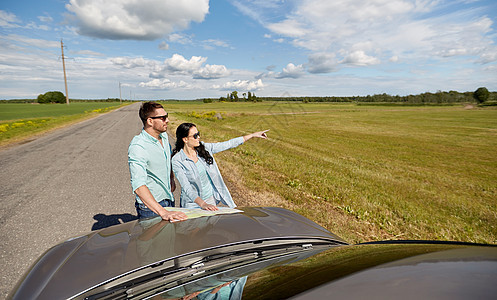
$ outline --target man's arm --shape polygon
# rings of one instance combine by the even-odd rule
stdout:
[[[187,216],[183,212],[175,211],[168,211],[157,202],[146,185],[142,185],[135,190],[135,192],[145,205],[151,210],[155,213],[159,215],[163,220],[170,221],[179,221],[186,220]]]

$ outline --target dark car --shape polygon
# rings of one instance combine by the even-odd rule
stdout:
[[[313,222],[288,209],[266,208],[242,208],[240,213],[199,217],[176,223],[163,222],[158,218],[131,222],[111,227],[69,240],[50,249],[36,262],[12,292],[11,297],[15,299],[176,299],[180,298],[217,299],[267,299],[283,299],[291,297],[311,299],[332,298],[479,298],[493,298],[497,291],[497,248],[489,245],[427,241],[397,241],[352,245]]]

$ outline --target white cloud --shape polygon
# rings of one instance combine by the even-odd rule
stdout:
[[[491,49],[487,49],[482,53],[478,62],[482,64],[485,64],[497,61],[497,47],[492,47]]]
[[[215,39],[210,39],[202,41],[202,45],[204,49],[211,50],[215,49],[217,47],[229,48],[229,44],[224,41]]]
[[[158,48],[162,50],[167,50],[169,49],[169,45],[164,41],[159,44]]]
[[[200,69],[207,59],[206,57],[194,56],[191,57],[189,61],[182,56],[183,55],[175,54],[170,58],[166,59],[164,62],[164,69],[168,71],[173,73],[184,74],[191,74],[196,71]]]
[[[164,79],[169,76],[191,76],[192,79],[216,79],[229,76],[230,74],[229,70],[223,65],[217,65],[203,64],[207,61],[207,57],[193,56],[189,59],[184,58],[182,55],[174,54],[173,56],[167,59],[162,63],[158,62],[158,61],[145,59],[141,57],[136,58],[124,57],[115,57],[110,59],[110,62],[114,65],[129,69],[136,68],[146,68],[142,71],[147,71],[149,78],[158,79]],[[155,87],[159,85],[166,86],[170,84],[170,83],[161,80],[159,81],[152,81],[146,84],[140,85],[143,87]]]
[[[379,64],[380,60],[374,57],[370,56],[369,56],[363,51],[354,51],[346,56],[344,60],[341,63],[354,65],[359,66],[365,66]]]
[[[326,73],[333,72],[337,70],[338,63],[336,60],[336,55],[333,53],[316,53],[310,55],[309,58],[308,71],[311,73]]]
[[[437,54],[443,57],[448,57],[460,55],[464,55],[468,53],[467,49],[460,48],[458,49],[446,49],[442,51],[439,51]]]
[[[116,58],[111,58],[110,60],[113,64],[121,66],[129,69],[134,68],[140,67],[144,67],[151,64],[150,61],[145,59],[141,57],[137,58],[119,57],[114,57]]]
[[[278,23],[268,24],[267,27],[274,33],[288,37],[301,37],[307,34],[308,32],[304,25],[297,20],[293,19],[288,19]]]
[[[347,66],[369,66],[383,63],[390,64],[395,63],[402,57],[402,61],[417,64],[428,62],[434,59],[446,63],[448,58],[464,57],[474,63],[487,63],[495,61],[495,33],[493,20],[485,15],[483,8],[467,8],[457,2],[434,0],[359,0],[337,1],[304,0],[296,2],[281,1],[280,5],[294,5],[284,17],[277,15],[282,10],[275,10],[274,15],[258,1],[249,1],[251,11],[269,31],[265,36],[278,43],[285,37],[293,46],[310,51],[308,68],[309,72],[320,73],[332,72],[336,70],[333,60],[323,58],[321,53],[334,54],[336,60]],[[326,62],[328,65],[320,65],[319,62]]]
[[[29,22],[25,27],[26,29],[35,30],[43,30],[47,31],[50,30],[50,27],[46,25],[39,25],[34,22]]]
[[[184,81],[174,82],[168,79],[153,79],[153,80],[146,82],[140,82],[138,86],[143,87],[154,89],[168,90],[173,89],[188,89],[193,87],[189,84]]]
[[[297,78],[301,77],[305,74],[305,70],[302,64],[298,65],[294,65],[293,63],[289,63],[280,73],[276,74],[275,78],[281,79],[284,78]]]
[[[497,73],[497,65],[492,65],[485,67],[483,70],[487,72]]]
[[[182,45],[193,44],[192,37],[188,35],[179,34],[177,33],[173,33],[168,36],[168,40],[171,42],[182,44]]]
[[[245,0],[241,1],[237,0],[231,0],[230,2],[243,14],[251,18],[261,24],[264,22],[263,17],[264,11],[273,11],[280,10],[284,4],[285,0],[248,0],[250,1]],[[259,11],[253,8],[259,8]]]
[[[206,64],[205,67],[193,72],[193,78],[196,79],[214,79],[228,76],[230,74],[226,67],[223,65],[212,65]]]
[[[260,78],[256,81],[242,80],[237,80],[225,83],[223,86],[215,85],[212,87],[215,89],[228,90],[249,91],[254,91],[262,89],[265,86]]]
[[[60,48],[60,42],[37,39],[29,38],[24,36],[16,35],[7,35],[9,36],[4,36],[3,38],[15,43],[22,44],[26,46],[33,46],[39,48]]]
[[[88,56],[92,56],[103,57],[104,55],[104,54],[97,52],[89,50],[81,50],[79,51],[74,51],[70,53],[74,54]]]
[[[220,47],[229,47],[229,45],[224,41],[213,39],[208,39],[210,40],[205,40],[204,43],[206,43],[214,45]]]
[[[266,70],[271,71],[275,70],[276,66],[274,65],[270,65],[266,67]]]
[[[15,28],[20,26],[21,25],[16,24],[21,22],[17,17],[15,14],[10,13],[3,10],[0,10],[0,27],[9,28]]]
[[[38,18],[40,21],[49,23],[53,21],[53,18],[50,16],[46,14],[45,16],[38,16]]]
[[[269,72],[263,72],[255,76],[255,79],[272,78],[275,76],[275,72],[271,71],[267,71]]]
[[[85,35],[98,38],[118,40],[124,39],[141,40],[152,40],[160,38],[174,31],[187,28],[191,22],[202,22],[209,9],[209,0],[186,0],[180,1],[146,0],[139,1],[133,0],[72,0],[66,6],[67,10],[72,13],[69,19],[75,22],[78,28],[79,33]]]
[[[389,61],[394,63],[399,61],[399,57],[395,55],[391,57],[390,56]]]

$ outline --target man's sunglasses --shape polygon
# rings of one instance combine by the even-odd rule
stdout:
[[[168,114],[160,116],[149,117],[152,119],[161,119],[164,123],[168,117]]]
[[[198,132],[193,135],[191,136],[195,139],[198,139],[200,136],[200,132]]]

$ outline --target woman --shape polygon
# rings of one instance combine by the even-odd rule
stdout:
[[[187,208],[201,208],[205,210],[218,210],[217,204],[221,202],[231,208],[236,207],[219,171],[216,162],[212,156],[215,153],[239,146],[248,140],[254,137],[267,139],[266,133],[268,130],[257,132],[223,142],[215,143],[200,143],[200,134],[197,129],[195,124],[189,123],[183,123],[176,129],[176,142],[172,160],[173,171],[181,186],[180,206]]]

